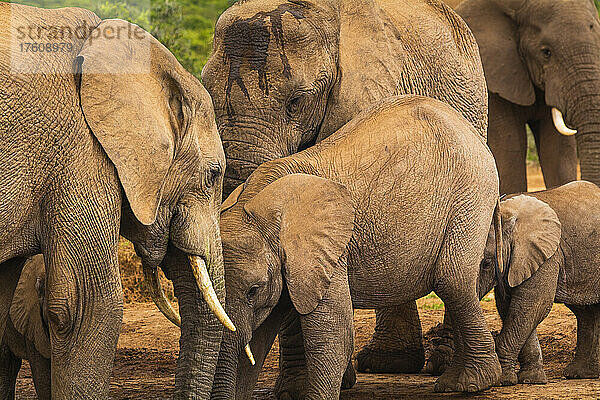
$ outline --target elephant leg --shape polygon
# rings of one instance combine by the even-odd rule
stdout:
[[[51,364],[50,360],[42,356],[37,350],[32,342],[26,340],[26,345],[29,363],[38,399],[41,400],[51,400]]]
[[[485,322],[477,293],[476,284],[485,230],[489,230],[489,222],[482,218],[480,223],[475,223],[477,214],[473,212],[467,217],[468,212],[461,212],[469,220],[469,224],[457,217],[446,229],[447,233],[435,266],[434,290],[443,301],[452,321],[456,351],[452,363],[438,379],[433,390],[437,392],[474,392],[484,390],[496,384],[501,373],[501,368],[494,350],[494,342]]]
[[[279,332],[279,350],[280,354],[279,363],[279,368],[280,372],[276,381],[274,389],[274,393],[278,399],[303,399],[306,394],[306,381],[307,377],[306,372],[306,362],[303,333],[301,328],[300,317],[296,310],[292,308],[283,318]],[[349,389],[353,387],[356,381],[356,373],[350,359],[343,377],[341,387],[342,390]]]
[[[370,342],[357,354],[357,371],[362,372],[387,373],[418,373],[423,367],[425,360],[421,326],[415,301],[401,306],[386,308],[376,310],[376,327]]]
[[[46,284],[48,319],[51,347],[51,389],[53,398],[72,399],[107,398],[112,370],[123,314],[123,299],[117,254],[121,212],[120,190],[117,181],[101,175],[95,177],[85,177],[81,185],[65,185],[60,188],[66,192],[55,191],[43,209],[41,240],[46,268]],[[92,180],[101,178],[102,182]],[[112,182],[114,186],[106,188]]]
[[[314,311],[300,317],[306,355],[307,386],[306,399],[339,399],[342,380],[352,355],[354,345],[353,326],[353,312],[346,268],[337,268],[332,277],[330,285],[322,300]]]
[[[505,386],[515,385],[519,379],[517,373],[519,355],[523,354],[525,363],[541,363],[541,352],[538,361],[536,357],[536,352],[531,353],[533,344],[529,343],[524,354],[522,350],[528,341],[536,339],[535,330],[541,321],[547,316],[551,309],[556,288],[555,279],[553,285],[547,289],[541,281],[552,281],[557,271],[556,267],[547,269],[552,270],[550,278],[544,270],[538,270],[536,275],[512,290],[510,294],[501,293],[497,288],[495,292],[496,306],[503,323],[502,329],[496,338],[496,349],[502,368],[501,384]]]
[[[0,400],[11,400],[15,398],[15,389],[16,381],[21,365],[21,359],[12,352],[7,344],[4,341],[0,346]]]
[[[575,136],[565,136],[560,134],[554,127],[551,115],[551,109],[547,106],[546,115],[543,119],[534,124],[530,124],[535,138],[538,151],[540,164],[544,178],[544,181],[547,188],[555,187],[577,179],[577,149]]]
[[[279,374],[275,384],[274,391],[277,399],[303,399],[306,394],[306,362],[304,346],[304,342],[299,315],[295,309],[291,308],[284,316],[282,322],[279,332]]]
[[[500,194],[514,193],[527,191],[526,161],[527,147],[527,139],[525,127],[526,119],[521,108],[501,98],[497,95],[489,93],[489,113],[488,144],[496,160],[500,182]]]
[[[546,384],[548,380],[543,368],[543,359],[541,349],[537,335],[536,330],[534,330],[526,341],[519,354],[518,359],[520,365],[520,369],[518,375],[518,379],[519,383],[534,384]]]
[[[598,378],[600,373],[599,358],[600,318],[600,305],[581,306],[566,305],[575,315],[577,319],[577,342],[574,360],[564,369],[564,376],[568,378]]]
[[[448,311],[444,315],[444,319],[443,323],[431,329],[428,334],[432,336],[431,341],[433,345],[433,349],[430,356],[427,361],[424,372],[431,375],[438,376],[444,372],[452,362],[455,352],[455,341],[450,317]]]

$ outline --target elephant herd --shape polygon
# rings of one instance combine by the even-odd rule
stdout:
[[[119,235],[131,240],[141,261],[149,290],[160,311],[181,330],[173,398],[249,399],[274,339],[279,336],[280,358],[275,394],[280,399],[334,399],[355,383],[353,309],[376,309],[376,330],[369,344],[356,355],[358,371],[418,373],[426,364],[416,300],[434,290],[445,303],[444,329],[452,351],[435,348],[425,370],[440,375],[433,389],[440,392],[477,392],[498,384],[547,383],[536,328],[555,302],[565,303],[577,316],[577,349],[564,375],[574,378],[599,378],[600,366],[600,216],[595,212],[600,199],[600,64],[600,23],[593,0],[465,0],[453,9],[437,0],[247,0],[234,3],[216,22],[212,53],[202,72],[202,83],[185,70],[164,45],[142,29],[123,20],[102,20],[87,10],[72,8],[50,10],[0,2],[0,326],[0,397],[15,398],[15,381],[23,358],[29,361],[38,397],[61,399],[106,399],[124,309],[117,257]],[[532,130],[548,191],[526,193],[526,125]],[[479,300],[493,288],[503,328],[494,338],[485,324]],[[160,287],[158,268],[172,281],[180,309],[173,308]],[[26,41],[39,40],[46,51],[29,51]],[[578,161],[584,181],[576,182]]]

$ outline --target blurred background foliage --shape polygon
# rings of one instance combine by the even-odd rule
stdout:
[[[185,68],[199,78],[203,67],[211,51],[214,25],[220,14],[236,0],[106,0],[18,0],[14,2],[45,8],[55,8],[73,6],[85,8],[94,12],[101,18],[119,18],[133,22],[151,33],[172,51]]]

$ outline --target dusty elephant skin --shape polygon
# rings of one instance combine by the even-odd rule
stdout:
[[[495,234],[490,230],[478,281],[479,294],[481,298],[494,287],[498,311],[503,321],[503,327],[496,339],[496,348],[503,370],[501,381],[502,385],[513,385],[518,382],[536,384],[548,382],[542,364],[542,356],[535,329],[549,312],[553,302],[565,304],[577,317],[577,345],[574,360],[563,370],[566,378],[598,378],[600,373],[599,331],[600,327],[600,293],[598,279],[598,269],[600,265],[600,248],[598,234],[599,219],[596,212],[600,196],[600,189],[591,182],[577,181],[549,190],[512,196],[500,203],[503,231],[504,266],[500,270],[500,274],[495,273],[493,265]]]
[[[50,342],[48,330],[47,308],[45,306],[45,269],[42,255],[36,255],[26,262],[21,273],[10,308],[10,315],[0,347],[0,399],[14,399],[16,379],[21,366],[22,359],[28,360],[38,399],[47,400],[51,399]]]
[[[567,378],[598,378],[600,371],[599,339],[600,335],[600,286],[598,279],[600,264],[600,239],[598,231],[600,220],[597,215],[597,207],[600,201],[600,189],[591,182],[577,181],[550,190],[511,197],[500,204],[503,227],[504,255],[505,265],[501,268],[505,291],[495,290],[498,310],[503,322],[502,330],[496,339],[497,351],[503,370],[502,383],[509,386],[518,383],[547,383],[543,368],[540,347],[535,330],[551,309],[553,302],[564,303],[577,317],[577,344],[575,357],[563,372]],[[495,274],[489,274],[489,261],[494,251],[489,246],[494,240],[492,231],[488,240],[479,280],[480,294],[484,294],[496,285]]]
[[[217,121],[227,159],[224,193],[225,198],[262,163],[298,152],[329,136],[361,111],[382,99],[398,94],[419,94],[442,100],[461,112],[485,138],[487,125],[487,92],[478,50],[473,36],[463,21],[450,9],[436,0],[375,1],[371,0],[338,1],[305,1],[251,0],[236,3],[222,15],[216,25],[213,53],[203,70],[203,81],[213,99]],[[377,372],[419,372],[424,364],[424,353],[419,318],[414,303],[401,309],[377,310],[377,326],[372,342],[358,354],[358,370]],[[288,331],[279,338],[282,349],[281,375],[276,386],[288,386],[287,379],[294,380],[301,351],[301,336]],[[298,328],[297,322],[289,324],[290,329]]]
[[[593,1],[571,0],[465,0],[456,9],[468,24],[477,40],[489,90],[489,120],[488,143],[497,161],[502,193],[526,192],[526,161],[527,145],[525,124],[530,125],[535,138],[546,187],[551,188],[577,179],[577,154],[581,165],[581,178],[600,185],[600,21]],[[571,134],[577,130],[576,136],[562,136],[559,131]]]
[[[168,50],[141,28],[120,20],[101,21],[89,11],[73,8],[50,10],[0,3],[0,154],[0,176],[4,177],[0,198],[0,297],[0,332],[4,329],[19,273],[27,256],[42,252],[47,270],[46,287],[49,329],[52,345],[52,397],[58,399],[106,399],[122,316],[122,294],[117,261],[117,244],[120,233],[133,242],[157,296],[156,273],[159,264],[173,281],[181,312],[181,341],[175,383],[175,398],[209,395],[222,333],[221,325],[200,292],[187,257],[191,255],[195,265],[206,264],[217,296],[224,300],[223,268],[218,220],[225,158],[215,124],[211,98],[197,79],[187,73]],[[19,27],[47,33],[47,26],[89,27],[88,36],[74,35],[61,38],[73,51],[36,53],[18,51],[11,39],[19,38]]]
[[[227,292],[227,311],[238,329],[224,334],[213,390],[214,399],[249,399],[261,367],[280,325],[289,321],[289,314],[295,314],[300,321],[306,358],[306,368],[300,393],[279,393],[280,398],[330,399],[339,397],[341,381],[353,349],[352,308],[393,307],[414,300],[434,289],[448,306],[459,328],[462,346],[455,364],[436,382],[436,391],[476,391],[488,388],[498,380],[500,369],[492,338],[484,323],[476,292],[476,276],[497,197],[498,181],[493,158],[483,139],[467,121],[449,106],[436,100],[417,96],[406,96],[387,100],[356,118],[328,139],[300,153],[263,164],[222,205],[221,225]],[[244,350],[249,343],[257,364],[251,367]]]

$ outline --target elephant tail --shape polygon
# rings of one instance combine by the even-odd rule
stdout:
[[[503,257],[503,250],[502,227],[500,209],[500,201],[503,196],[502,196],[497,199],[497,203],[494,210],[493,217],[493,223],[495,235],[495,257],[494,261],[495,267],[495,272],[497,283],[498,288],[501,294],[504,294],[504,281],[502,272],[502,268],[504,268]]]

